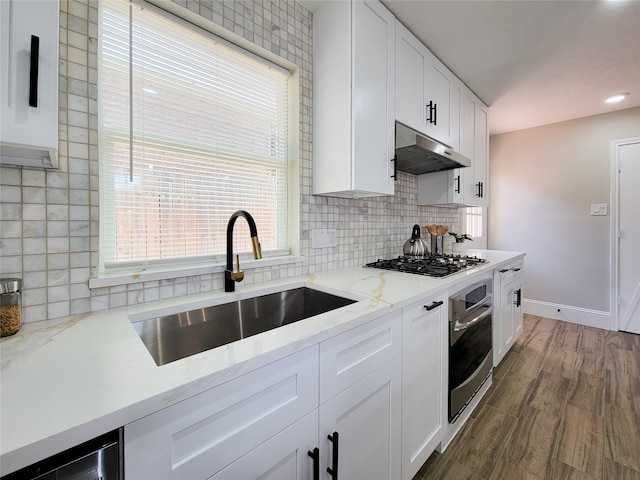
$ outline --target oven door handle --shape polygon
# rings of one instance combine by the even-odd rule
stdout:
[[[475,324],[481,321],[493,313],[494,308],[492,304],[485,310],[481,313],[472,319],[467,322],[461,323],[457,321],[455,322],[453,331],[458,332],[463,331],[469,328]]]

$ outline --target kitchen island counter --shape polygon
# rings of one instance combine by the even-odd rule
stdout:
[[[468,254],[485,258],[488,262],[444,278],[435,278],[360,267],[356,267],[249,285],[240,285],[235,293],[212,292],[116,309],[55,321],[46,321],[27,324],[14,336],[0,341],[0,474],[4,475],[145,416],[384,315],[402,308],[421,298],[446,292],[469,279],[487,272],[523,256],[520,252],[470,250]],[[158,367],[132,326],[131,321],[185,311],[271,293],[301,286],[305,286],[356,300],[353,304]]]

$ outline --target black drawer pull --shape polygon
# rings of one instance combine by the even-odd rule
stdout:
[[[424,308],[428,311],[430,311],[442,305],[443,305],[444,302],[442,301],[437,301],[439,302],[433,301],[431,305],[425,305]]]
[[[499,273],[504,273],[509,271],[509,269],[503,269],[499,270]]]
[[[512,271],[517,272],[521,270],[521,268],[515,268],[511,269]]]

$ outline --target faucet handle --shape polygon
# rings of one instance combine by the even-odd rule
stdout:
[[[244,278],[244,273],[241,269],[240,271],[239,255],[236,255],[236,269],[232,272],[231,273],[231,278],[236,282],[241,282]]]

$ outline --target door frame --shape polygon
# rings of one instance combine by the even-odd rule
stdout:
[[[620,201],[619,194],[619,173],[619,157],[618,153],[621,146],[637,143],[640,143],[640,137],[633,137],[625,139],[615,140],[611,142],[611,192],[610,203],[611,207],[610,212],[611,217],[610,221],[611,229],[611,269],[612,275],[610,300],[611,304],[612,325],[610,326],[615,330],[620,330],[619,319],[619,302],[618,298],[619,292],[619,231],[620,227],[618,214]]]

